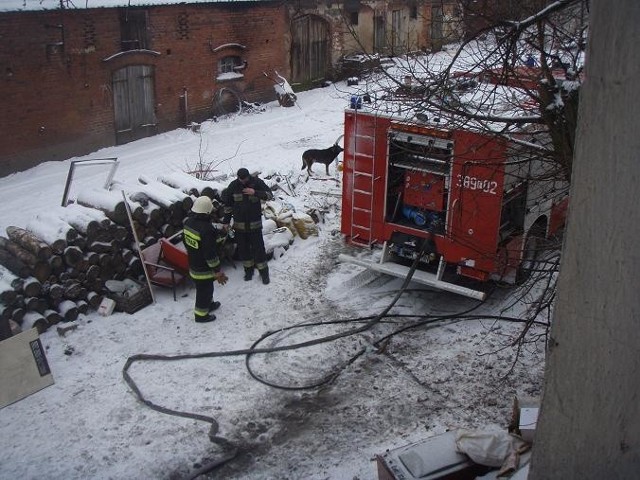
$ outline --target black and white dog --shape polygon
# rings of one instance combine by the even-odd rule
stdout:
[[[325,149],[313,149],[307,150],[303,153],[302,158],[303,164],[302,169],[306,168],[309,175],[312,173],[312,165],[315,163],[321,163],[325,165],[327,175],[329,175],[329,166],[344,149],[337,144],[341,136],[336,143],[330,147]]]

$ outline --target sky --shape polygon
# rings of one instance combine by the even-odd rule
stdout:
[[[243,479],[376,479],[375,455],[445,432],[458,429],[507,428],[514,397],[539,398],[544,364],[544,339],[526,346],[518,358],[510,344],[521,331],[521,325],[489,318],[494,314],[521,315],[526,305],[513,302],[514,290],[498,289],[484,303],[412,284],[399,296],[403,280],[365,272],[361,267],[336,261],[340,252],[367,258],[377,253],[346,246],[340,233],[341,175],[334,162],[328,177],[318,164],[310,178],[302,168],[301,154],[305,149],[330,147],[342,134],[344,113],[351,95],[362,91],[363,85],[335,84],[299,94],[297,104],[289,109],[270,102],[263,110],[202,123],[199,133],[183,128],[60,162],[46,162],[27,171],[0,178],[0,227],[24,226],[41,216],[57,214],[71,160],[118,157],[119,165],[114,178],[117,188],[130,192],[139,188],[141,176],[153,179],[193,169],[201,159],[214,163],[223,186],[241,166],[260,173],[261,178],[280,185],[272,206],[282,212],[325,211],[316,236],[297,238],[270,263],[271,283],[265,287],[258,278],[244,283],[241,264],[223,266],[230,282],[215,287],[214,299],[222,303],[215,322],[197,325],[193,320],[194,287],[180,287],[176,302],[169,290],[154,289],[157,301],[132,315],[118,312],[104,318],[93,311],[78,318],[75,329],[61,336],[53,327],[40,336],[56,383],[0,410],[0,478],[40,479],[184,479],[225,455],[208,438],[209,423],[157,412],[139,401],[122,377],[127,359],[140,354],[156,355],[158,360],[134,361],[128,372],[146,399],[163,408],[215,418],[220,435],[236,446],[239,454],[208,478]],[[97,167],[77,174],[69,198],[93,193],[104,183],[106,169]],[[336,339],[311,346],[258,355],[224,354],[253,347],[274,348],[336,335]],[[421,327],[394,334],[382,349],[377,341],[419,319],[428,319]],[[368,321],[393,304],[390,315],[374,325]],[[330,374],[333,380],[315,388],[305,388],[325,381]],[[192,355],[200,358],[168,358]]]

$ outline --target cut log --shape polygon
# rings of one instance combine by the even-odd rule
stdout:
[[[139,208],[132,212],[132,218],[137,221],[141,223],[146,224],[149,218],[147,213],[145,212],[143,208]]]
[[[84,218],[67,218],[71,226],[72,226],[82,234],[89,238],[95,237],[103,228],[99,221],[95,220],[91,220]]]
[[[148,215],[147,223],[150,223],[158,227],[164,222],[163,210],[159,206],[154,204],[150,204],[146,211]]]
[[[70,300],[65,300],[58,305],[57,310],[63,317],[67,321],[73,321],[77,319],[79,313],[77,308],[76,303]]]
[[[128,222],[126,208],[120,192],[101,190],[80,191],[75,201],[82,206],[95,208],[101,211],[110,219],[116,223],[124,225]]]
[[[69,282],[64,288],[63,298],[68,299],[75,300],[81,297],[82,293],[82,285],[77,282]]]
[[[91,243],[87,247],[89,251],[99,253],[97,254],[108,253],[112,253],[117,252],[118,248],[116,240],[112,240],[109,242],[101,242],[95,241]]]
[[[131,239],[128,228],[114,224],[113,226],[108,228],[107,230],[111,239],[113,239],[117,242],[127,242],[131,241]],[[140,223],[142,224],[147,223],[136,219]]]
[[[100,272],[100,267],[97,265],[90,265],[86,272],[85,282],[89,282],[93,281],[98,278],[99,278]]]
[[[78,247],[74,246],[71,246],[66,248],[63,254],[63,257],[66,265],[70,267],[74,267],[79,261],[83,260],[84,254],[82,250]]]
[[[51,267],[47,261],[40,260],[33,254],[26,250],[16,243],[4,237],[0,237],[0,250],[4,249],[30,268],[30,274],[37,278],[39,281],[43,282],[47,280],[51,274]]]
[[[8,305],[13,303],[16,299],[17,294],[13,286],[13,282],[15,282],[17,278],[11,271],[6,268],[0,267],[0,301]]]
[[[4,304],[6,303],[0,301],[0,317],[1,319],[5,319],[7,320],[11,318],[14,311],[16,307],[11,304]]]
[[[39,280],[40,282],[44,282],[48,280],[52,273],[52,269],[50,264],[46,261],[38,261],[32,268],[31,273],[32,271],[32,276]]]
[[[43,312],[43,315],[49,324],[50,325],[54,325],[60,322],[63,318],[61,314],[60,313],[56,311],[51,309],[48,309]]]
[[[41,213],[36,215],[34,219],[29,222],[26,227],[27,229],[51,244],[53,243],[53,239],[63,239],[67,242],[73,241],[78,236],[78,232],[66,222],[58,217],[47,213]]]
[[[147,195],[152,202],[163,207],[168,208],[176,202],[182,201],[186,194],[182,192],[157,181],[152,180],[144,175],[142,175],[137,178],[141,184],[136,186],[137,189]]]
[[[100,266],[100,280],[105,281],[112,279],[114,279],[116,273],[114,269],[111,265],[110,262],[106,262],[105,264]]]
[[[15,291],[19,293],[24,293],[28,297],[34,297],[39,296],[42,292],[42,283],[34,277],[29,277],[27,278],[17,278],[12,281],[11,285]]]
[[[27,330],[32,328],[36,328],[39,334],[43,333],[49,328],[49,324],[44,316],[37,312],[27,312],[24,316],[21,326],[23,330]]]
[[[131,201],[139,203],[143,208],[146,208],[149,204],[149,199],[147,195],[143,192],[136,192],[129,195],[128,196],[128,197]]]
[[[44,290],[45,290],[44,293],[51,298],[57,299],[62,298],[64,291],[64,289],[62,285],[54,283],[55,284],[47,284]]]
[[[52,255],[49,259],[49,263],[54,273],[57,272],[59,273],[64,270],[66,266],[65,267],[64,259],[61,255],[57,254],[56,255]],[[62,252],[59,253],[63,253],[64,249]]]
[[[185,172],[179,171],[175,171],[168,174],[160,176],[158,179],[165,184],[178,189],[185,193],[190,194],[194,191],[202,193],[203,189],[218,190],[222,190],[225,186],[217,182],[207,181],[199,179]]]
[[[77,303],[77,307],[79,314],[87,314],[89,310],[90,306],[87,302],[83,300],[79,300]]]
[[[67,205],[62,212],[56,212],[62,219],[66,221],[84,235],[91,238],[102,229],[105,223],[111,223],[105,213],[95,208],[84,206],[77,203]]]
[[[41,238],[46,236],[41,231],[44,227],[49,232],[55,232],[56,238],[61,238],[69,242],[75,239],[78,235],[78,231],[58,216],[42,212],[44,213],[38,213],[27,225],[29,231],[32,231]],[[37,228],[39,226],[38,230],[31,228],[32,225]],[[49,233],[51,236],[53,233]]]
[[[91,265],[97,265],[99,261],[99,254],[95,252],[86,252],[85,259]]]
[[[77,238],[72,241],[68,242],[68,246],[73,246],[85,251],[88,243],[87,237],[79,236]]]
[[[200,195],[202,196],[206,196],[213,200],[215,199],[220,200],[220,196],[219,192],[225,187],[223,187],[220,189],[215,188],[211,187],[205,187],[200,191]]]
[[[100,272],[98,272],[98,277],[94,279],[88,279],[84,282],[83,286],[88,290],[95,291],[102,291],[104,288],[104,279],[103,281],[100,275]]]
[[[172,236],[179,232],[182,228],[182,224],[178,225],[168,225],[163,229],[162,233],[165,238],[171,237]]]
[[[56,309],[57,311],[58,306],[61,302],[65,300],[62,296],[57,298],[49,297],[48,300],[48,304],[51,309]]]
[[[0,248],[5,250],[12,254],[16,257],[22,262],[30,267],[34,266],[38,260],[36,256],[25,249],[16,243],[5,237],[0,236]]]
[[[13,310],[12,314],[12,318],[11,319],[19,325],[22,324],[24,316],[26,312],[26,310],[22,307],[17,307]]]
[[[0,290],[0,301],[7,304],[13,304],[15,301],[17,297],[17,293],[12,289],[10,288],[5,289],[7,290]]]
[[[5,269],[18,276],[24,278],[31,276],[31,268],[8,251],[4,249],[0,248],[0,263]]]
[[[194,198],[190,196],[188,196],[183,199],[182,204],[182,215],[183,217],[190,212],[191,208],[192,207],[194,202]]]
[[[89,291],[87,294],[87,301],[91,308],[95,310],[97,310],[102,301],[103,298],[104,297],[95,291]]]
[[[24,249],[33,254],[38,260],[48,260],[52,253],[51,247],[40,238],[33,233],[20,227],[12,226],[7,226],[6,232],[10,240],[22,247]]]
[[[48,306],[48,302],[44,298],[36,297],[27,297],[25,299],[26,311],[33,311],[37,312],[42,313],[46,310]]]
[[[138,277],[144,273],[143,271],[142,262],[139,257],[135,256],[137,257],[132,257],[129,261],[127,265],[127,272],[128,276]]]

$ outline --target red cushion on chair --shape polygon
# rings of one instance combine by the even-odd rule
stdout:
[[[187,274],[189,270],[188,257],[186,250],[164,238],[163,237],[160,241],[162,252],[162,257],[164,261],[174,267],[179,272],[183,274]]]

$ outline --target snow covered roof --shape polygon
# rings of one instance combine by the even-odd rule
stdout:
[[[34,11],[68,9],[71,10],[95,8],[138,7],[166,5],[183,4],[224,3],[234,3],[251,1],[256,2],[274,1],[272,0],[2,0],[0,3],[0,12],[23,11]]]

